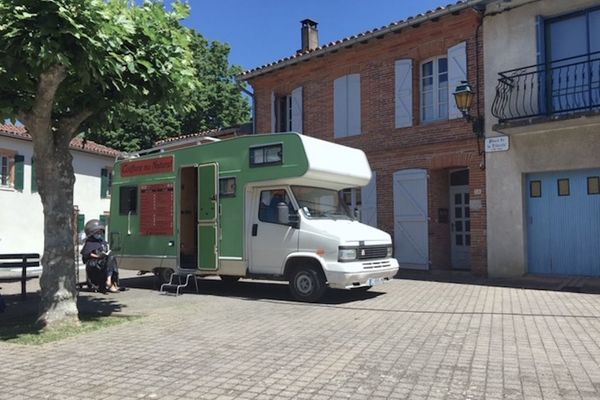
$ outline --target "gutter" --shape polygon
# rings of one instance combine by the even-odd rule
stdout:
[[[251,103],[252,111],[252,134],[256,134],[256,98],[254,93],[245,88],[240,80],[236,78],[237,84],[239,90],[248,95],[252,100],[252,105]]]

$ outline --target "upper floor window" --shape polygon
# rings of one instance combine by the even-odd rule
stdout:
[[[545,61],[548,73],[545,77],[547,81],[542,90],[551,90],[550,96],[545,97],[546,102],[542,106],[542,111],[550,111],[554,113],[587,109],[600,106],[600,94],[598,90],[600,59],[600,14],[599,9],[578,12],[573,14],[547,20],[545,28],[545,48],[546,54]]]
[[[17,191],[22,191],[24,184],[24,155],[17,155],[15,151],[7,149],[0,149],[0,188],[7,189],[13,189]]]
[[[111,194],[112,186],[112,168],[108,167],[101,169],[101,198],[109,198]]]
[[[426,122],[444,119],[448,119],[448,62],[446,57],[439,57],[426,62],[421,65],[421,115],[422,121]]]
[[[360,74],[351,74],[337,78],[334,82],[334,137],[338,138],[343,137],[357,135],[361,133],[361,101],[360,78]]]
[[[9,187],[10,181],[10,168],[9,159],[8,157],[4,155],[0,155],[0,186],[3,187]]]
[[[302,133],[303,129],[303,87],[299,87],[291,91],[290,95],[272,95],[272,132],[295,132]]]

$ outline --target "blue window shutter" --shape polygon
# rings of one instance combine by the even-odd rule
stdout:
[[[413,84],[412,73],[412,60],[408,59],[395,60],[395,128],[409,127],[412,126],[413,113],[413,99],[412,88]]]
[[[462,118],[462,113],[456,106],[453,94],[457,86],[463,81],[467,81],[467,65],[466,42],[462,42],[448,49],[448,102],[447,102],[449,110],[448,118],[453,119]]]
[[[334,138],[343,137],[348,135],[347,99],[348,97],[347,76],[343,76],[334,80]]]
[[[101,198],[107,198],[108,196],[108,169],[104,168],[102,169],[101,170]]]
[[[536,60],[537,64],[543,64],[546,62],[545,49],[546,44],[545,35],[545,26],[543,17],[537,15],[535,19],[536,27]],[[546,94],[546,85],[550,82],[546,82],[546,78],[545,67],[542,67],[538,78],[539,96],[538,94],[540,113],[545,114],[547,111],[548,100]]]
[[[298,87],[291,92],[291,130],[295,132],[302,133],[303,129],[303,87]]]
[[[32,193],[36,193],[38,191],[37,188],[37,178],[35,168],[35,159],[33,156],[31,159],[31,191]]]
[[[545,38],[544,19],[540,16],[536,16],[535,20],[536,26],[536,54],[537,64],[543,64],[545,61]]]
[[[23,191],[24,185],[24,156],[20,155],[16,155],[14,161],[14,189],[19,191]]]
[[[347,135],[356,135],[361,134],[361,97],[360,78],[360,74],[352,74],[347,76],[347,124],[348,128]]]
[[[377,227],[377,200],[376,177],[376,172],[372,172],[372,176],[370,181],[366,186],[362,188],[361,195],[361,222],[370,226]]]

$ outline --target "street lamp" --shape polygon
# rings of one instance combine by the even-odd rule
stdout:
[[[484,124],[483,116],[478,115],[474,118],[469,112],[472,105],[475,94],[470,84],[466,81],[461,81],[453,94],[457,108],[460,110],[465,120],[472,123],[473,133],[479,137],[483,136]]]

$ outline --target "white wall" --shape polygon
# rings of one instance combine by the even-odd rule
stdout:
[[[32,143],[28,141],[0,136],[0,148],[11,149],[24,156],[24,188],[22,192],[9,189],[0,189],[0,253],[43,252],[43,213],[41,201],[38,193],[31,193],[31,171]],[[79,207],[80,213],[85,214],[86,220],[97,218],[102,214],[108,213],[110,205],[110,199],[101,199],[100,194],[101,169],[112,165],[114,161],[113,157],[98,155],[76,151],[72,151],[74,168],[76,177],[74,192],[74,204]]]
[[[518,276],[527,272],[527,232],[524,223],[527,211],[525,207],[524,179],[527,173],[535,172],[600,167],[600,118],[588,118],[524,126],[519,133],[510,133],[510,150],[505,152],[487,153],[486,160],[488,270],[489,276]],[[547,18],[561,15],[599,5],[598,0],[581,0],[559,1],[545,0],[537,1],[521,0],[507,3],[499,1],[489,6],[484,22],[485,101],[486,109],[486,136],[498,136],[503,133],[493,131],[492,126],[499,122],[491,114],[491,106],[494,99],[499,72],[536,64],[536,16]],[[503,7],[517,7],[502,11]]]

